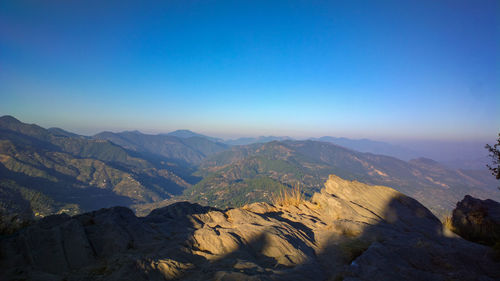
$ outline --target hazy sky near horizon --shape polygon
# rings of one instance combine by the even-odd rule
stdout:
[[[451,139],[455,140],[496,139],[500,126],[500,1],[490,1],[212,1],[0,1],[0,115],[9,114],[23,121],[49,127],[55,126],[85,134],[106,130],[116,131],[138,129],[144,132],[164,132],[183,128],[218,136],[287,135],[294,137],[330,135],[356,138],[393,139]]]

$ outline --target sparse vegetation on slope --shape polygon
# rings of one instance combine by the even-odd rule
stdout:
[[[139,152],[161,156],[172,161],[176,161],[186,165],[197,165],[206,157],[225,150],[228,148],[225,144],[214,142],[204,137],[196,136],[185,138],[168,135],[148,135],[135,131],[133,132],[125,132],[119,133],[105,132],[95,135],[93,138],[101,140],[107,140],[128,149]]]
[[[116,205],[129,205],[135,203],[148,203],[162,200],[181,193],[189,184],[170,170],[170,164],[159,160],[151,162],[144,158],[108,141],[102,140],[92,140],[82,137],[74,137],[68,134],[54,133],[37,126],[25,124],[11,117],[1,117],[0,122],[0,168],[1,184],[10,188],[17,186],[16,190],[24,194],[24,199],[31,203],[34,212],[42,216],[61,211],[72,213],[79,208],[87,210]],[[37,198],[45,198],[46,206],[39,206]]]
[[[276,141],[229,148],[225,145],[198,136],[181,138],[163,135],[148,135],[137,132],[103,133],[91,138],[79,136],[59,129],[46,130],[38,126],[25,124],[12,117],[1,117],[0,122],[0,161],[4,178],[13,181],[26,188],[35,190],[57,202],[78,204],[84,209],[115,205],[133,205],[144,212],[156,205],[181,200],[188,200],[222,208],[239,206],[258,201],[271,202],[271,195],[281,190],[290,190],[294,184],[299,184],[306,198],[320,190],[329,174],[334,173],[348,179],[374,184],[391,186],[420,200],[440,216],[448,214],[455,202],[468,193],[478,197],[499,197],[494,179],[487,177],[487,171],[450,170],[434,161],[421,158],[406,162],[391,157],[357,152],[329,143],[314,141]]]
[[[482,197],[500,196],[495,190],[494,180],[487,177],[487,171],[450,170],[434,161],[422,158],[407,162],[386,156],[355,152],[332,144],[314,141],[285,141],[236,147],[209,157],[202,162],[196,174],[204,179],[185,192],[185,197],[201,203],[222,206],[240,206],[224,195],[241,190],[241,183],[254,179],[266,178],[276,183],[273,187],[279,185],[289,188],[299,182],[306,197],[320,190],[329,174],[334,173],[348,179],[357,180],[368,183],[392,186],[404,193],[418,198],[438,215],[443,216],[449,213],[457,201],[466,194],[471,192]],[[268,193],[261,192],[253,194],[247,198],[255,198],[253,202],[269,200]],[[267,185],[261,185],[261,189]]]

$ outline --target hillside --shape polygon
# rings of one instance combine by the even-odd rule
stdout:
[[[321,189],[329,174],[333,173],[347,179],[393,187],[404,193],[415,197],[440,217],[448,215],[455,203],[467,194],[481,198],[499,199],[495,181],[486,171],[450,169],[430,159],[420,158],[406,162],[392,157],[354,151],[331,143],[316,141],[296,141],[288,140],[229,147],[225,144],[213,142],[203,137],[188,135],[184,138],[166,135],[149,135],[134,131],[118,133],[103,132],[93,137],[85,137],[56,128],[46,129],[33,124],[25,124],[10,116],[0,117],[0,186],[6,198],[18,198],[17,203],[0,202],[4,213],[15,214],[14,210],[24,210],[27,201],[33,207],[32,214],[40,216],[61,212],[74,213],[103,207],[120,205],[132,207],[140,214],[145,215],[153,209],[183,200],[187,200],[217,207],[241,206],[250,202],[269,201],[272,194],[299,185],[308,197]]]
[[[367,139],[352,139],[341,137],[335,137],[325,136],[323,137],[310,139],[312,140],[328,142],[353,150],[361,152],[366,152],[370,153],[391,156],[406,161],[423,156],[421,153],[396,145],[391,144],[384,142]]]
[[[226,144],[231,145],[246,145],[258,143],[265,143],[273,141],[279,141],[288,140],[292,139],[289,137],[283,136],[285,137],[277,136],[261,136],[256,138],[250,137],[244,137],[236,139],[228,140],[225,141]]]
[[[431,160],[423,158],[407,162],[392,157],[358,152],[329,143],[313,141],[284,141],[235,147],[228,151],[222,152],[206,159],[202,162],[197,173],[203,180],[185,191],[185,196],[196,202],[222,207],[238,205],[258,201],[268,201],[271,193],[283,186],[300,185],[308,196],[320,190],[329,174],[333,173],[350,180],[357,180],[372,184],[379,184],[393,187],[404,193],[416,198],[438,215],[448,214],[455,204],[466,194],[474,194],[479,197],[499,198],[499,194],[495,188],[495,181],[484,171],[451,170]]]
[[[485,246],[466,241],[444,229],[439,220],[419,202],[388,187],[374,186],[348,181],[332,175],[320,192],[313,195],[311,200],[290,204],[284,202],[275,205],[257,203],[234,209],[224,210],[181,202],[156,210],[144,218],[136,217],[131,210],[121,207],[100,210],[72,217],[61,215],[48,217],[25,229],[0,241],[0,275],[9,280],[252,280],[498,280],[500,276],[500,264],[492,259],[492,251]]]
[[[178,130],[165,134],[166,135],[172,136],[180,138],[189,138],[194,137],[205,138],[213,142],[224,142],[224,140],[222,139],[208,136],[193,132],[189,130]]]
[[[8,198],[18,198],[14,201],[3,196],[0,200],[1,211],[5,213],[13,213],[27,202],[31,205],[33,215],[42,216],[62,212],[73,214],[83,210],[93,210],[99,208],[120,205],[128,206],[135,203],[146,203],[162,200],[181,193],[189,184],[171,170],[172,163],[157,161],[152,162],[138,154],[127,150],[108,141],[88,139],[80,136],[75,137],[45,129],[36,125],[25,124],[10,116],[0,117],[0,189],[7,194],[13,194]]]
[[[102,132],[92,137],[95,139],[108,140],[127,149],[139,152],[162,156],[172,161],[177,161],[184,165],[198,165],[202,160],[208,156],[227,149],[227,145],[218,142],[214,142],[203,136],[194,135],[189,137],[181,137],[170,135],[153,135],[143,134],[137,131],[114,133],[110,132]]]

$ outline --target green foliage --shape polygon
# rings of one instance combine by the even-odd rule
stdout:
[[[119,133],[103,132],[94,137],[101,140],[107,140],[126,148],[134,151],[152,154],[185,164],[192,165],[197,165],[207,156],[227,149],[228,147],[221,143],[213,142],[203,137],[197,137],[183,138],[167,135],[149,135],[138,132],[125,132]]]
[[[10,234],[32,223],[36,218],[40,218],[49,215],[59,213],[65,213],[70,215],[74,215],[81,212],[77,204],[67,204],[55,201],[50,197],[36,190],[19,185],[11,180],[0,179],[0,235],[5,234]]]
[[[41,210],[45,208],[41,203],[42,199],[27,191],[37,192],[58,203],[46,203],[55,206],[50,212],[56,212],[66,204],[69,210],[78,205],[83,211],[113,205],[150,204],[167,200],[176,200],[173,196],[183,195],[178,198],[221,207],[238,206],[257,201],[269,201],[272,193],[299,183],[307,197],[319,191],[331,173],[346,179],[389,186],[414,197],[429,207],[438,215],[448,213],[454,203],[473,190],[477,196],[496,198],[488,191],[490,182],[485,181],[483,174],[464,170],[451,171],[428,159],[419,159],[406,162],[390,157],[352,151],[332,144],[314,141],[276,141],[229,148],[223,144],[212,142],[202,137],[179,138],[172,136],[142,134],[138,132],[102,133],[92,138],[79,136],[59,129],[46,130],[38,126],[25,124],[12,117],[0,117],[0,179],[9,180],[26,189],[18,189],[22,197],[32,201]]]
[[[168,171],[169,165],[156,160],[152,162],[138,154],[127,150],[106,140],[94,140],[69,133],[62,133],[58,130],[46,130],[35,125],[24,124],[13,118],[0,117],[0,179],[17,184],[17,190],[22,193],[22,198],[32,204],[33,210],[41,216],[51,213],[56,213],[62,211],[72,213],[78,212],[80,208],[88,210],[115,205],[129,205],[135,203],[147,203],[165,199],[181,192],[188,184],[173,172]]]
[[[256,177],[247,179],[231,183],[231,185],[224,188],[213,188],[213,185],[219,184],[221,180],[215,177],[209,177],[204,179],[195,185],[185,190],[185,197],[192,201],[221,208],[230,207],[236,207],[255,202],[263,201],[266,202],[271,202],[272,193],[280,190],[289,188],[289,187],[279,182],[264,176],[258,176]]]
[[[0,209],[7,213],[31,213],[35,217],[42,217],[57,213],[61,213],[63,212],[72,215],[79,213],[81,211],[77,204],[70,204],[59,202],[57,202],[50,197],[43,193],[30,188],[18,185],[17,183],[11,180],[0,180],[0,188],[4,193],[0,200]],[[5,194],[18,194],[15,196],[8,196]]]
[[[485,147],[489,152],[489,156],[492,160],[492,165],[487,165],[488,168],[491,172],[494,177],[498,180],[500,180],[500,132],[498,135],[497,143],[492,146],[488,144],[487,143]]]
[[[334,174],[349,180],[356,180],[370,184],[390,186],[417,199],[430,208],[436,215],[441,216],[449,213],[455,203],[472,190],[485,197],[492,197],[491,182],[484,179],[484,174],[465,170],[457,171],[449,170],[430,159],[418,159],[407,162],[386,156],[355,152],[332,144],[313,141],[285,141],[234,147],[230,150],[219,153],[207,158],[202,162],[196,174],[205,178],[191,189],[186,190],[185,199],[195,198],[199,202],[207,204],[221,204],[221,199],[217,196],[238,187],[243,183],[258,177],[268,178],[284,186],[290,186],[298,183],[306,194],[310,195],[320,190],[330,174]],[[224,205],[235,206],[236,201],[232,202],[225,199]],[[256,201],[266,201],[267,197],[263,196]]]

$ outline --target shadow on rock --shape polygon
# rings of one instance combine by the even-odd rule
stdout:
[[[8,280],[20,279],[43,280],[295,280],[499,280],[500,266],[490,258],[489,248],[466,241],[455,235],[444,231],[440,221],[428,210],[415,200],[387,187],[368,185],[331,176],[320,193],[316,193],[311,200],[297,205],[272,205],[264,203],[256,203],[240,208],[223,210],[182,202],[155,210],[143,218],[136,217],[129,209],[120,207],[105,209],[72,217],[62,216],[47,217],[36,224],[0,240],[0,273]]]

